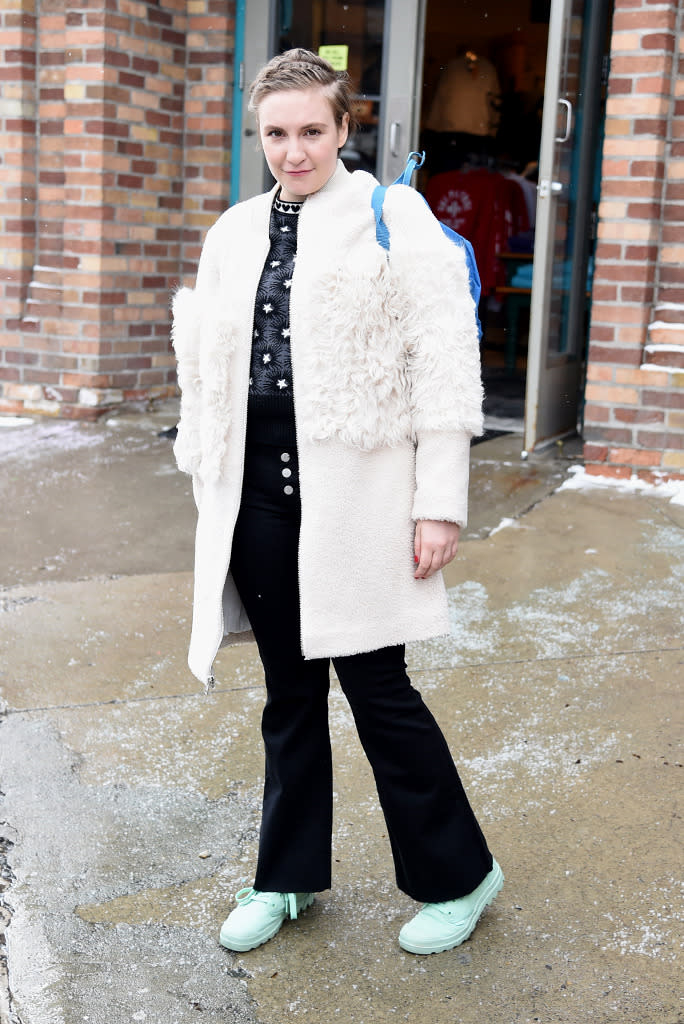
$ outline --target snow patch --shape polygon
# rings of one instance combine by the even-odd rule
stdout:
[[[649,326],[650,330],[656,329],[663,330],[682,330],[682,324],[663,321],[654,321]],[[673,344],[671,345],[666,344],[662,345],[655,343],[650,343],[645,346],[645,351],[655,351],[659,350],[674,351],[681,351],[682,346]]]
[[[684,481],[664,481],[656,483],[650,483],[641,479],[634,474],[628,479],[619,479],[607,476],[598,476],[587,473],[585,468],[581,466],[572,466],[569,471],[571,475],[561,484],[558,490],[587,490],[601,488],[611,488],[626,493],[636,493],[650,495],[657,497],[669,498],[672,504],[684,504]]]
[[[0,415],[0,427],[17,427],[30,425],[34,422],[32,418],[12,416],[11,415],[3,416]]]
[[[514,518],[504,517],[497,526],[493,528],[490,532],[490,536],[494,535],[503,529],[515,525],[516,520]]]
[[[659,302],[657,308],[659,310],[678,310],[684,312],[684,303],[664,302]]]

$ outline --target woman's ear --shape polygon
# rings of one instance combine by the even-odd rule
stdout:
[[[349,131],[349,123],[350,119],[348,111],[343,114],[342,122],[338,128],[338,149],[342,149],[348,139]]]

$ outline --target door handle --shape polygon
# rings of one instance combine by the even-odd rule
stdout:
[[[564,108],[566,116],[564,135],[556,136],[555,141],[558,143],[565,143],[569,138],[571,133],[572,127],[573,107],[569,100],[561,97],[558,101],[559,105]]]
[[[554,194],[560,194],[563,190],[564,186],[562,182],[556,181],[551,181],[547,179],[541,179],[538,184],[537,188],[538,194],[541,199],[545,199]]]
[[[399,121],[395,121],[390,124],[389,147],[391,156],[396,158],[400,155],[399,146],[401,131],[401,124]]]

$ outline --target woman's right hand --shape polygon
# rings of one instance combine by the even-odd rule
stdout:
[[[414,556],[416,567],[414,575],[414,579],[426,579],[433,575],[453,560],[457,552],[460,534],[460,526],[455,523],[445,521],[419,520],[416,524],[414,543]]]

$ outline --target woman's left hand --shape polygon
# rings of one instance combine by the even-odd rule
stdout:
[[[414,575],[415,579],[424,579],[428,578],[448,564],[456,555],[458,546],[460,531],[459,525],[451,522],[443,521],[419,520],[416,524],[414,548],[416,566]]]

